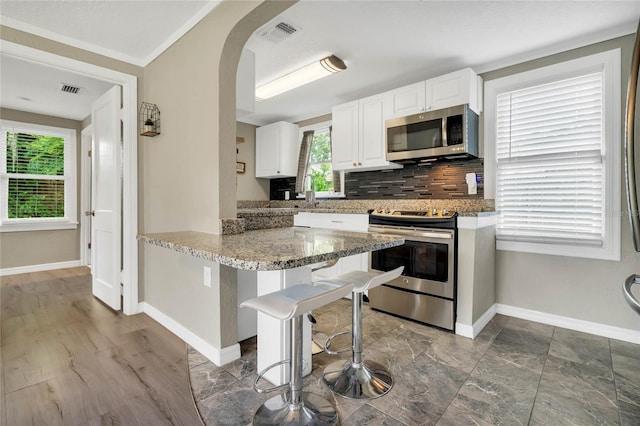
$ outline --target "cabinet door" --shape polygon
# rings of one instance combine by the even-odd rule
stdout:
[[[393,90],[389,92],[391,96],[391,113],[386,119],[405,116],[425,111],[425,97],[426,93],[425,88],[425,80],[417,83]]]
[[[385,129],[385,118],[388,114],[387,111],[391,99],[389,95],[378,95],[359,100],[360,146],[360,157],[358,160],[358,167],[367,167],[386,164]]]
[[[280,149],[280,162],[278,175],[282,177],[292,177],[297,175],[297,168],[299,156],[299,151],[301,135],[300,134],[298,125],[286,122],[281,122],[281,137],[279,149]]]
[[[256,177],[275,177],[279,175],[280,162],[281,156],[280,150],[281,128],[277,123],[260,127],[256,129]]]
[[[356,168],[359,155],[358,140],[358,100],[334,107],[332,111],[332,165],[334,170],[348,170]]]
[[[466,68],[461,70],[428,80],[426,92],[429,97],[428,103],[432,109],[437,109],[466,104],[470,104],[471,108],[477,112],[478,99],[477,76],[471,68]]]

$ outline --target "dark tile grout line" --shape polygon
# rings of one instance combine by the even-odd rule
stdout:
[[[618,412],[620,425],[624,424],[623,423],[622,410],[619,409],[621,402],[619,398],[618,386],[616,378],[616,374],[614,366],[613,355],[611,344],[611,339],[607,339],[607,342],[609,350],[609,356],[611,363],[611,370],[614,387],[616,394],[616,401],[618,408]]]
[[[539,391],[547,361],[548,361],[552,343],[556,333],[557,327],[553,326],[553,331],[550,338],[549,342],[549,346],[545,355],[545,359],[541,369],[540,374],[536,388],[536,390],[530,410],[527,424],[530,424],[533,413],[534,408],[537,400]]]

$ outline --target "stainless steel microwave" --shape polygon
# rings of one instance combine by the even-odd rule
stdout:
[[[428,158],[446,157],[450,158],[467,157],[478,157],[478,115],[471,110],[467,104],[448,108],[420,113],[400,118],[390,119],[385,122],[386,132],[386,161],[395,161]]]

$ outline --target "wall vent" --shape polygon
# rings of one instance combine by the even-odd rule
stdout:
[[[297,33],[301,28],[286,22],[282,21],[274,25],[272,25],[260,31],[260,36],[272,42],[278,43],[291,37]]]
[[[82,88],[77,86],[75,86],[65,83],[60,83],[59,87],[59,91],[66,93],[74,94],[78,94],[81,92]]]

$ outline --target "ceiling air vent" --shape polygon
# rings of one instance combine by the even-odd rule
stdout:
[[[267,27],[260,32],[260,36],[268,40],[273,42],[278,43],[289,38],[297,33],[301,29],[292,24],[284,22],[280,22],[272,26]]]
[[[75,94],[79,94],[82,89],[82,88],[65,83],[60,83],[59,87],[59,91],[66,93]]]

